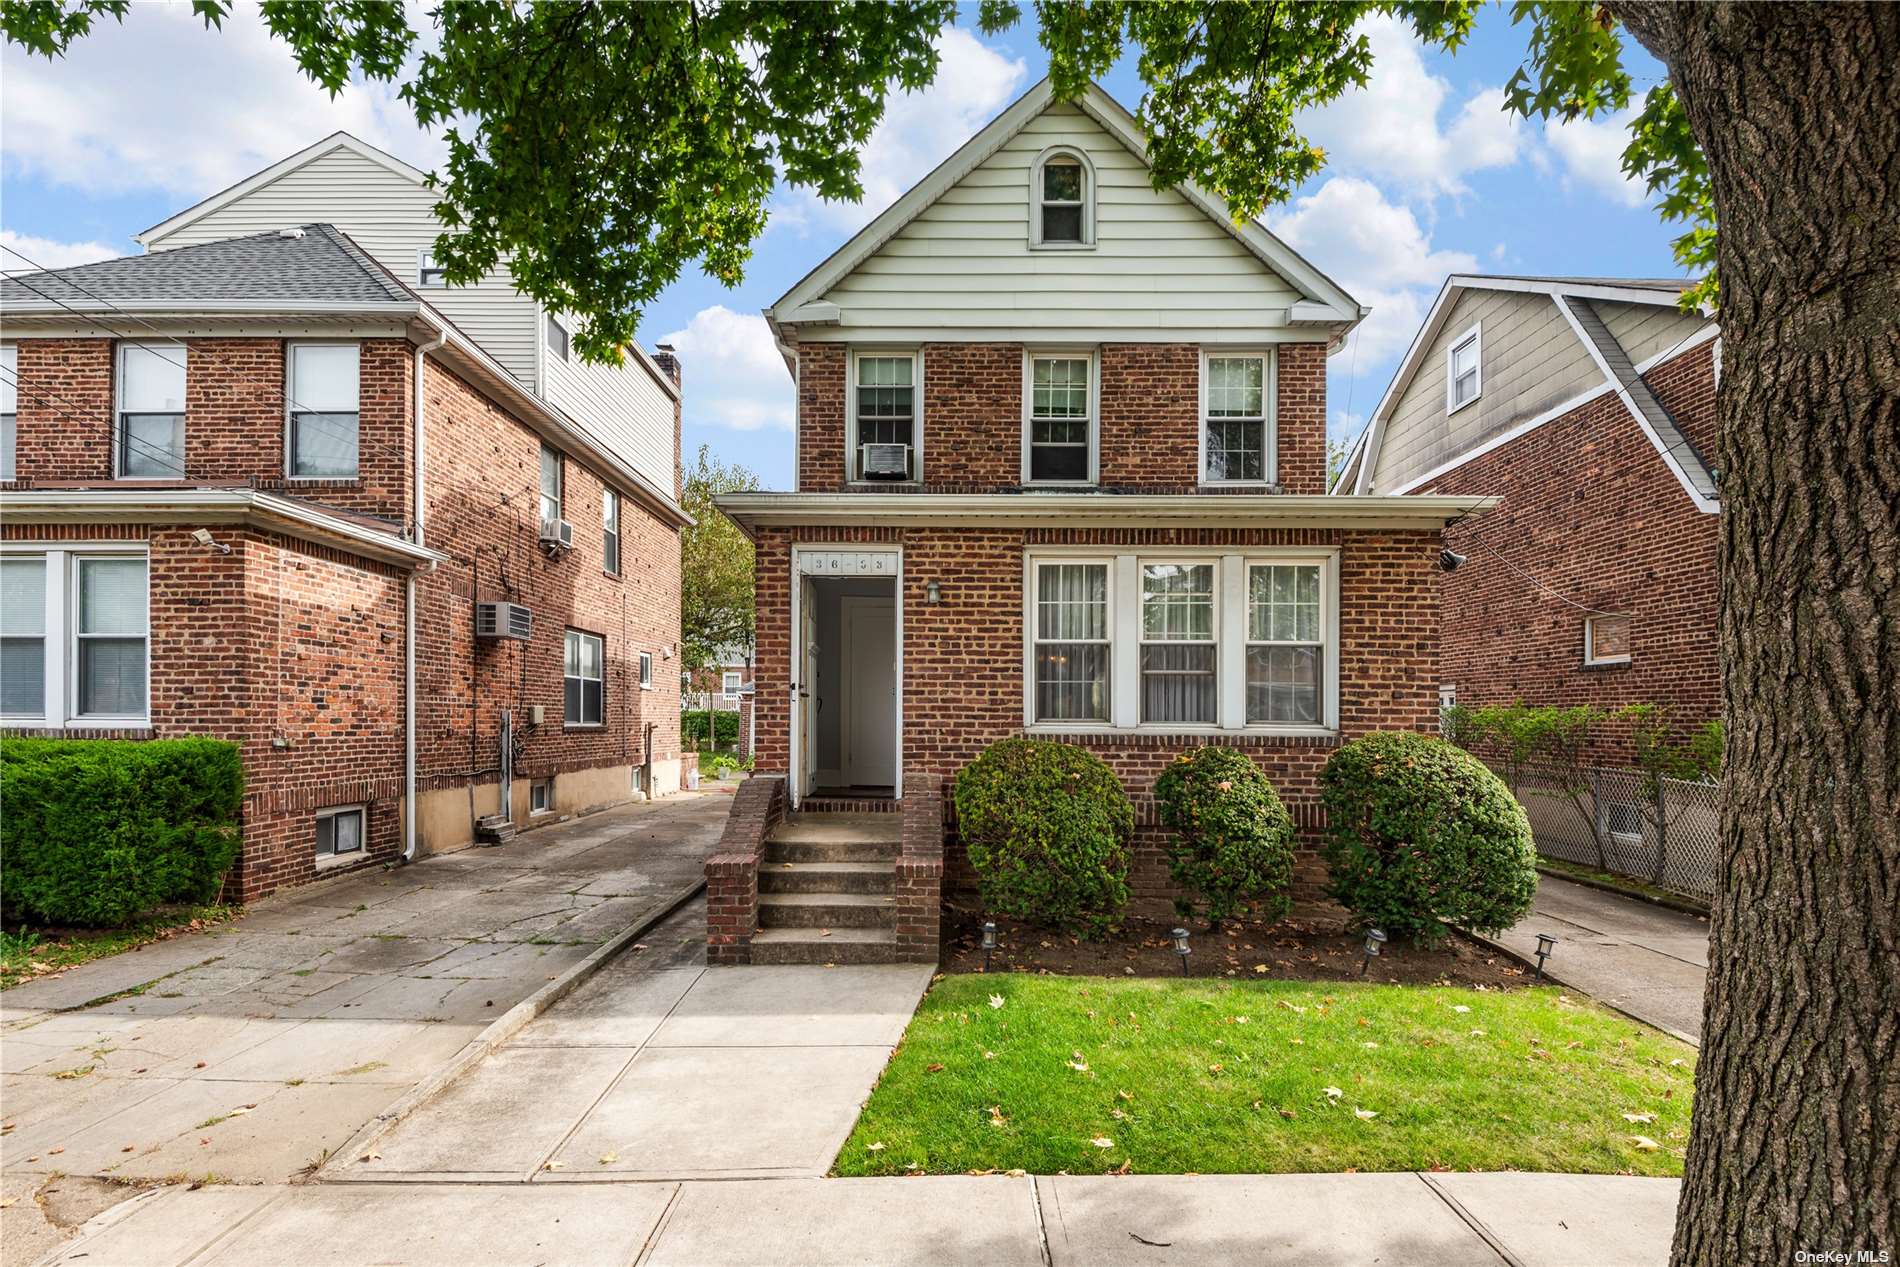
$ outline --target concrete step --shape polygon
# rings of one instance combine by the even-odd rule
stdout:
[[[870,894],[797,893],[762,893],[759,900],[758,923],[765,928],[832,928],[889,928],[894,924],[895,900],[891,896]]]
[[[892,813],[794,813],[782,821],[773,831],[768,839],[775,842],[875,842],[894,843],[901,840],[901,815]]]
[[[894,933],[888,929],[841,928],[832,930],[829,936],[820,936],[817,930],[798,928],[769,928],[753,935],[751,942],[751,962],[756,965],[783,964],[856,964],[897,962],[897,950]]]
[[[762,864],[759,871],[760,893],[888,894],[894,891],[895,870],[892,862],[801,863]]]
[[[767,844],[764,855],[767,863],[800,862],[890,862],[897,858],[901,849],[900,842],[894,839],[886,841],[852,840],[814,840],[774,841]]]

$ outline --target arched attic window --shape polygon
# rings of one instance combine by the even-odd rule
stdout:
[[[1073,248],[1093,246],[1095,238],[1095,173],[1085,153],[1069,147],[1053,147],[1040,154],[1031,170],[1030,195],[1030,243],[1032,247]]]

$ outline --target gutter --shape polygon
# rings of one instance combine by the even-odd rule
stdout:
[[[405,864],[414,860],[417,846],[417,822],[418,768],[416,734],[416,628],[418,612],[414,569],[405,575],[405,653],[404,676],[405,702],[404,742],[405,751],[404,842],[402,857]],[[415,349],[412,455],[413,480],[412,539],[417,546],[424,546],[426,510],[425,479],[425,371],[427,354],[440,349],[448,338],[445,330],[434,340]]]

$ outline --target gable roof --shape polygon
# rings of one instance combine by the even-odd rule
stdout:
[[[1592,305],[1594,300],[1677,308],[1680,295],[1696,283],[1690,279],[1635,279],[1604,277],[1453,274],[1447,278],[1367,424],[1348,452],[1345,468],[1354,478],[1342,478],[1333,491],[1339,495],[1367,493],[1390,414],[1410,385],[1449,318],[1458,295],[1474,289],[1547,295],[1605,378],[1600,391],[1614,391],[1698,509],[1711,514],[1719,509],[1719,493],[1708,465],[1640,376],[1650,365],[1635,366]],[[1550,413],[1515,426],[1396,491],[1402,493],[1581,403],[1573,400]],[[1697,333],[1654,360],[1658,363],[1718,335],[1712,320]]]
[[[764,313],[776,332],[781,323],[827,319],[823,296],[1057,101],[1049,78],[1043,78],[877,217],[796,283]],[[1183,180],[1174,190],[1301,294],[1305,309],[1295,316],[1299,321],[1357,323],[1366,311],[1336,283],[1254,220],[1236,224],[1227,202],[1192,182]],[[1091,83],[1074,104],[1146,166],[1150,165],[1143,136],[1133,115],[1098,85]]]
[[[9,275],[0,281],[0,307],[10,315],[48,314],[61,311],[125,311],[190,308],[198,311],[370,310],[391,307],[413,312],[419,299],[345,236],[327,223],[311,225],[53,270]]]
[[[338,149],[346,149],[419,185],[427,183],[427,174],[396,157],[344,131],[338,131],[134,235],[133,240],[144,246],[216,211],[294,170]]]

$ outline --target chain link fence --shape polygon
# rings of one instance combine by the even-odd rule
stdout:
[[[1654,792],[1645,789],[1643,777],[1633,770],[1588,770],[1588,786],[1569,791],[1556,778],[1528,776],[1518,790],[1532,828],[1538,851],[1545,856],[1624,875],[1679,892],[1712,896],[1718,883],[1720,863],[1719,783],[1663,778]]]

